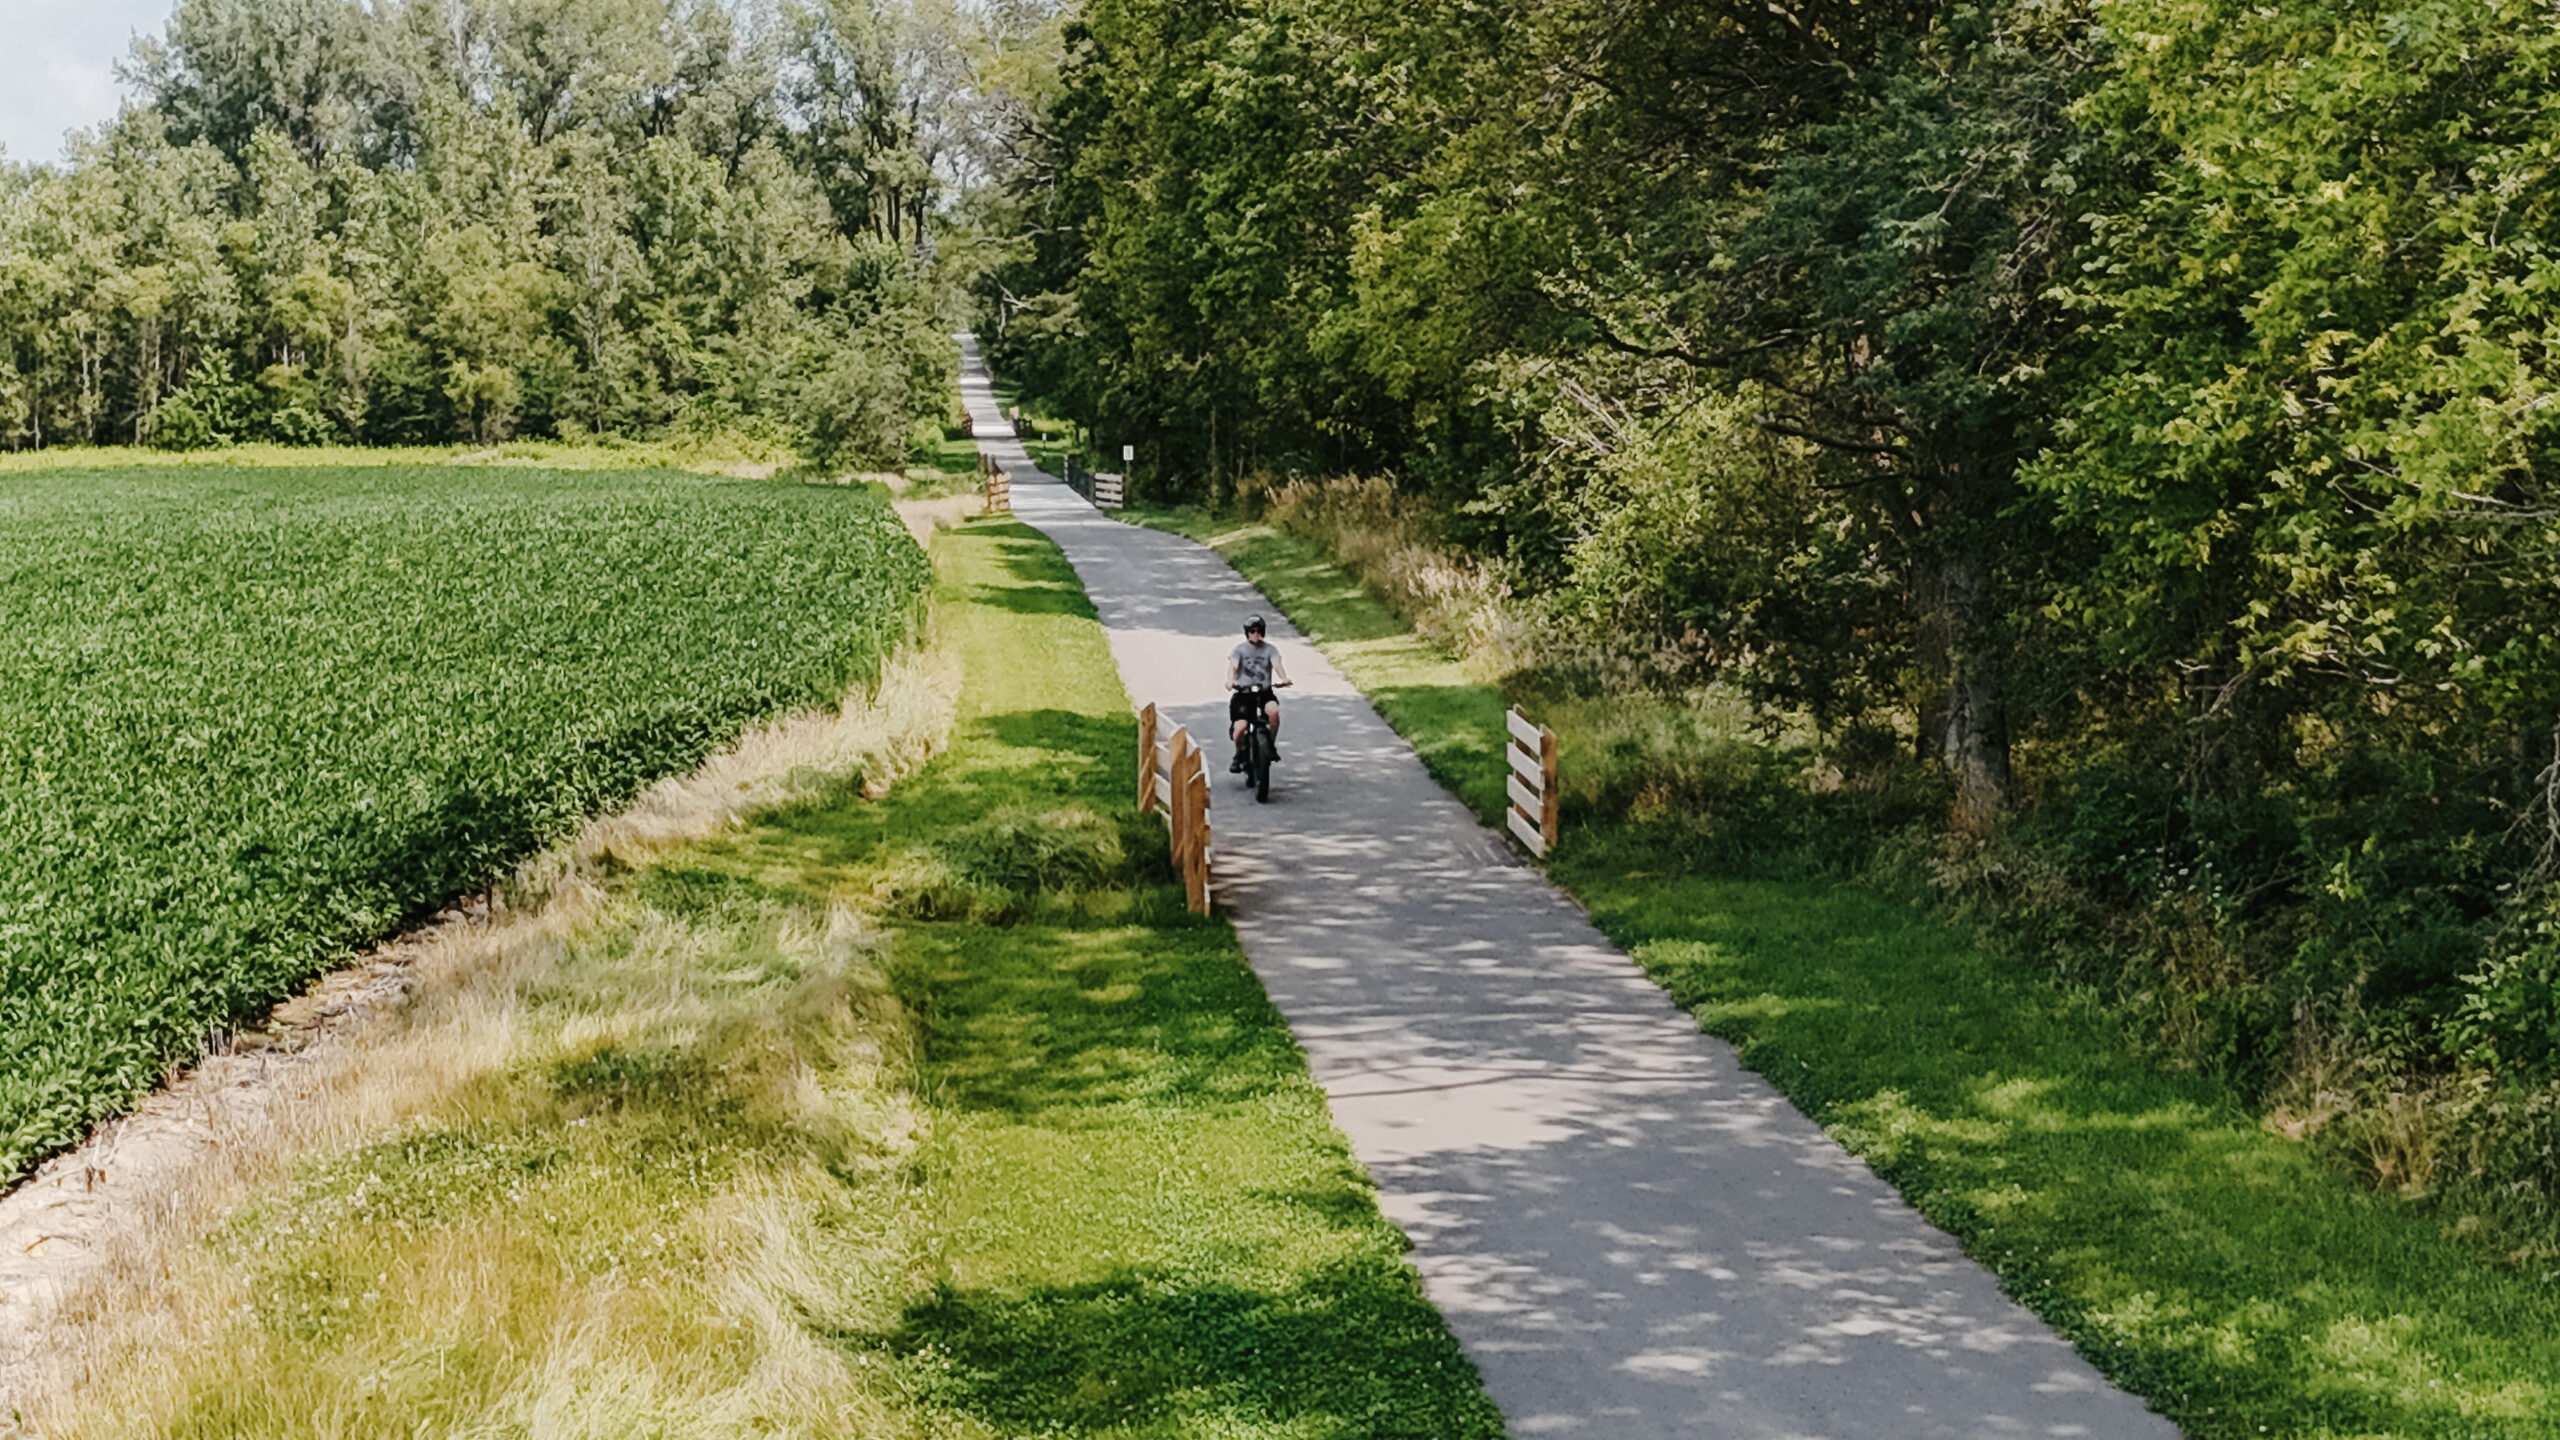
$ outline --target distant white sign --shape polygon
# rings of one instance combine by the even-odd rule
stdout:
[[[1134,459],[1134,445],[1123,444],[1123,463],[1132,463]]]

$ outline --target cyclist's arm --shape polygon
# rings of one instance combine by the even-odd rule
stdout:
[[[1274,688],[1291,686],[1293,682],[1288,676],[1284,659],[1277,653],[1275,648],[1273,659],[1273,682]]]
[[[1226,662],[1226,688],[1230,691],[1235,691],[1239,666],[1239,661],[1231,653]]]

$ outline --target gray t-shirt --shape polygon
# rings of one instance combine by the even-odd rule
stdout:
[[[1277,648],[1266,641],[1259,643],[1247,641],[1236,645],[1230,653],[1236,667],[1236,685],[1242,689],[1268,689],[1272,687],[1274,668],[1278,655]]]

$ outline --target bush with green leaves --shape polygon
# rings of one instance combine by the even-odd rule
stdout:
[[[202,449],[233,442],[255,402],[255,390],[236,381],[229,356],[210,351],[191,366],[185,382],[152,407],[149,430],[151,443],[158,448],[183,451]]]
[[[2521,943],[2485,962],[2480,970],[2463,978],[2466,991],[2449,1030],[2467,1059],[2483,1071],[2560,1081],[2560,923],[2546,916],[2527,926]]]
[[[233,470],[200,468],[29,473],[0,480],[0,836],[0,1177],[128,1102],[216,1030],[249,1018],[325,967],[502,873],[534,849],[779,712],[826,704],[871,675],[916,622],[928,576],[925,560],[875,491],[646,472],[584,473],[487,469]]]
[[[289,445],[309,447],[328,444],[338,439],[338,429],[332,421],[312,408],[298,404],[290,404],[278,409],[268,417],[267,428],[276,441]]]
[[[819,470],[890,469],[930,444],[935,425],[950,410],[951,378],[957,367],[957,344],[922,320],[911,280],[900,270],[865,291],[861,304],[877,312],[866,324],[813,339],[798,354],[789,417],[803,460]]]

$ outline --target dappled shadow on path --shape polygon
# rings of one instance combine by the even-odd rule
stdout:
[[[2005,1301],[1984,1273],[1759,1078],[1746,1072],[1530,873],[1468,852],[1464,828],[1414,805],[1374,804],[1346,783],[1266,837],[1237,826],[1231,843],[1261,861],[1230,866],[1226,894],[1259,970],[1294,1027],[1437,1301],[1478,1356],[1517,1433],[1685,1435],[1702,1412],[1735,1436],[2167,1435],[2167,1428],[2102,1382],[2056,1335]]]

